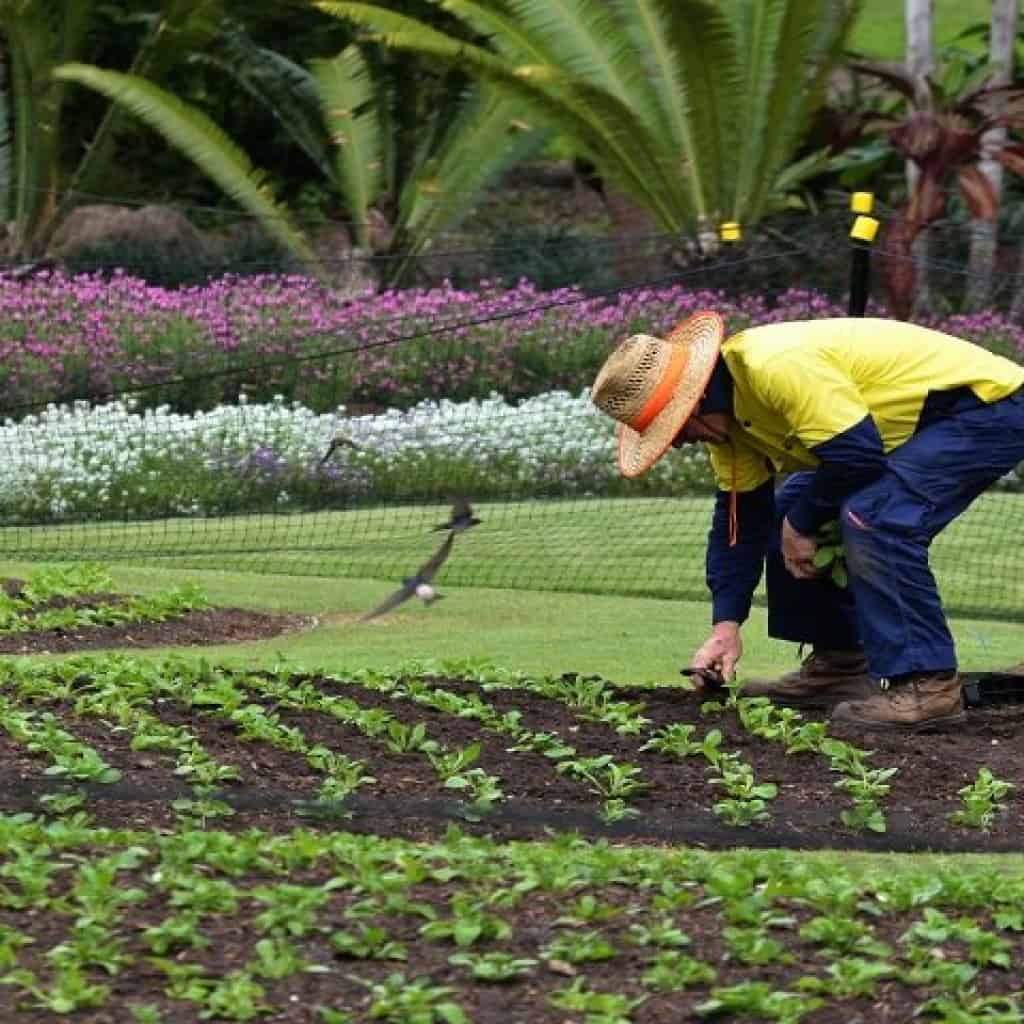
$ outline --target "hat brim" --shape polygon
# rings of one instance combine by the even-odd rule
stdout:
[[[688,351],[688,360],[670,399],[643,431],[637,431],[624,424],[619,425],[618,438],[619,444],[618,459],[620,471],[626,478],[635,478],[646,472],[663,456],[694,411],[705,392],[720,352],[725,331],[724,318],[712,311],[699,311],[677,324],[664,340],[670,344],[685,345]]]

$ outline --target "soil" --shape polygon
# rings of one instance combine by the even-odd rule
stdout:
[[[875,733],[843,738],[870,752],[869,767],[897,769],[880,804],[887,823],[883,833],[844,826],[840,813],[852,805],[823,756],[812,753],[787,754],[781,744],[750,735],[732,710],[702,717],[699,696],[683,688],[616,688],[616,698],[643,703],[646,735],[619,735],[605,724],[584,720],[563,703],[526,690],[504,689],[486,693],[486,701],[501,713],[516,711],[526,729],[553,732],[576,748],[576,758],[611,755],[616,764],[637,766],[646,789],[628,800],[631,816],[609,823],[601,818],[602,800],[586,783],[556,771],[553,761],[530,751],[511,752],[507,735],[481,729],[477,721],[442,713],[354,683],[316,676],[294,679],[386,712],[406,725],[425,724],[427,735],[452,749],[481,744],[477,766],[500,780],[504,798],[482,816],[470,811],[440,780],[423,753],[399,753],[326,714],[297,710],[252,693],[252,701],[274,711],[282,724],[299,729],[310,746],[317,742],[363,763],[376,780],[339,803],[316,798],[323,776],[299,754],[240,736],[234,723],[203,710],[158,700],[150,710],[168,725],[187,726],[212,759],[238,768],[240,781],[226,785],[217,796],[236,810],[212,826],[232,830],[257,827],[280,833],[300,825],[419,840],[439,839],[453,822],[470,833],[502,839],[541,838],[555,831],[641,844],[682,844],[710,849],[736,847],[958,852],[1019,852],[1024,831],[1024,767],[1019,756],[1019,737],[1024,728],[1024,705],[971,710],[967,724],[952,731],[912,735]],[[167,755],[131,750],[128,735],[101,720],[76,714],[72,702],[47,702],[47,708],[124,775],[119,783],[86,786],[88,809],[99,825],[165,829],[174,823],[169,801],[188,793]],[[768,820],[747,826],[726,826],[712,808],[724,796],[703,756],[680,758],[641,748],[652,731],[675,722],[693,723],[698,738],[714,727],[723,733],[722,749],[736,753],[752,767],[755,781],[776,783],[778,795],[768,802]],[[0,796],[0,811],[25,810],[58,784],[43,774],[45,762],[0,733],[0,752],[7,782]],[[948,816],[963,806],[958,790],[973,783],[982,765],[1012,786],[989,830],[953,826]],[[430,684],[455,693],[481,692],[476,682],[439,678]]]
[[[615,687],[614,699],[638,703],[647,722],[642,735],[621,735],[607,724],[587,719],[561,701],[525,689],[484,687],[463,678],[421,679],[430,688],[477,695],[502,714],[517,712],[522,727],[557,734],[583,758],[611,755],[616,764],[637,766],[647,789],[628,800],[633,816],[609,824],[600,817],[601,798],[536,752],[510,750],[510,738],[471,719],[440,712],[353,681],[303,674],[292,679],[424,728],[428,737],[453,749],[481,744],[476,767],[499,779],[505,798],[484,813],[474,812],[443,786],[426,755],[397,751],[327,714],[299,709],[250,687],[247,696],[305,738],[364,764],[375,780],[344,801],[326,803],[316,798],[323,777],[302,755],[242,736],[234,722],[214,710],[158,697],[145,709],[167,725],[186,727],[208,756],[240,773],[215,794],[232,812],[193,823],[192,827],[240,834],[253,827],[282,835],[299,829],[423,840],[439,840],[451,829],[496,840],[540,839],[564,832],[625,846],[666,845],[722,850],[738,847],[931,851],[1019,851],[1024,830],[1024,768],[1019,757],[1024,705],[971,711],[966,726],[951,732],[912,736],[875,734],[856,738],[873,768],[898,768],[881,803],[888,830],[878,833],[848,829],[839,816],[850,804],[820,754],[786,754],[781,745],[750,735],[732,710],[701,714],[701,696],[680,687]],[[422,915],[406,910],[357,914],[368,892],[349,884],[333,890],[317,914],[319,927],[289,938],[297,954],[327,971],[260,980],[269,1011],[258,1019],[293,1024],[322,1021],[321,1006],[349,1012],[351,1021],[378,1019],[369,989],[397,971],[447,988],[472,1024],[575,1024],[583,1017],[550,1004],[549,997],[578,978],[597,990],[646,999],[627,1016],[637,1024],[698,1020],[695,1008],[712,994],[706,980],[679,992],[655,992],[640,981],[660,949],[635,944],[630,925],[672,923],[690,938],[684,952],[714,967],[717,987],[764,981],[770,989],[794,991],[801,976],[824,976],[830,958],[798,931],[817,911],[781,894],[775,908],[792,922],[769,933],[786,948],[778,960],[750,964],[728,949],[726,933],[734,930],[715,897],[669,911],[651,908],[658,889],[627,884],[613,875],[588,885],[586,894],[623,912],[609,920],[566,927],[564,915],[581,893],[541,887],[514,905],[494,904],[494,912],[512,927],[509,938],[475,944],[472,953],[494,950],[537,961],[526,977],[502,984],[476,983],[447,957],[458,950],[449,942],[421,938]],[[94,825],[171,835],[184,824],[172,801],[192,795],[164,750],[132,750],[131,731],[88,711],[88,703],[42,694],[17,705],[54,714],[62,726],[123,774],[116,783],[77,786]],[[201,1005],[166,995],[167,980],[142,938],[142,931],[176,913],[166,894],[154,888],[151,862],[119,873],[119,888],[138,888],[146,898],[119,907],[116,930],[131,961],[114,976],[93,967],[88,977],[111,988],[108,1005],[74,1013],[80,1024],[121,1024],[132,1006],[156,1006],[163,1024],[192,1024]],[[0,637],[0,649],[27,652],[227,642],[269,636],[306,624],[301,618],[218,608],[168,622]],[[778,784],[768,820],[744,828],[724,825],[712,808],[723,796],[702,756],[678,758],[641,748],[654,730],[678,722],[694,724],[696,738],[720,729],[723,748],[751,765],[756,781]],[[244,897],[236,913],[205,914],[198,927],[209,946],[172,953],[174,964],[198,964],[209,977],[223,977],[252,959],[261,933],[252,923],[264,906],[243,893],[248,885],[321,885],[347,870],[330,856],[318,864],[236,879]],[[834,998],[799,1019],[815,1024],[910,1021],[929,994],[897,979],[882,979],[871,996]],[[0,812],[44,812],[39,797],[67,787],[44,773],[48,760],[0,730]],[[18,954],[18,965],[50,978],[46,951],[67,940],[75,915],[5,908],[0,899],[0,923],[27,932],[36,941]],[[952,825],[948,815],[962,806],[957,790],[973,782],[981,766],[1015,785],[988,831]],[[408,949],[404,962],[347,959],[330,944],[332,930],[377,926]],[[613,959],[571,964],[546,950],[551,942],[571,932],[598,931],[615,949]],[[404,893],[439,918],[450,917],[452,897],[464,891],[457,877],[427,877]],[[874,939],[900,950],[903,932],[921,918],[921,907],[860,916]],[[8,986],[0,986],[0,1021],[39,1022],[55,1020]],[[980,969],[974,984],[980,996],[1007,993],[1008,973],[991,965]],[[990,907],[957,906],[951,916],[971,913],[983,927],[995,928]],[[1024,961],[1024,933],[1002,931],[1015,965]],[[74,873],[64,870],[50,888],[51,897],[70,888]]]
[[[777,847],[912,850],[1019,850],[1024,818],[1024,775],[1017,738],[1024,727],[1024,707],[974,711],[964,729],[934,735],[864,737],[872,766],[899,768],[882,803],[889,829],[883,835],[846,828],[838,816],[848,801],[833,785],[836,779],[818,754],[792,754],[745,731],[732,710],[702,715],[698,695],[678,688],[617,687],[615,698],[643,703],[647,732],[673,722],[693,722],[698,736],[715,727],[723,732],[723,746],[751,764],[757,781],[778,783],[769,822],[745,828],[724,827],[711,808],[721,796],[702,757],[675,758],[640,749],[647,736],[620,735],[605,724],[586,720],[555,699],[520,689],[488,689],[459,678],[430,678],[423,683],[459,694],[477,694],[502,713],[518,711],[525,728],[555,733],[576,747],[579,758],[611,754],[617,763],[636,765],[649,788],[630,802],[637,816],[611,826],[599,820],[599,799],[536,752],[509,752],[510,740],[467,719],[445,714],[356,683],[305,674],[292,679],[426,727],[428,736],[453,748],[480,742],[478,766],[500,779],[507,799],[482,816],[472,815],[443,788],[425,755],[396,752],[331,716],[288,707],[250,688],[252,699],[306,739],[366,763],[376,780],[349,800],[329,805],[315,803],[320,776],[302,756],[240,736],[233,722],[211,710],[158,698],[146,709],[169,725],[186,726],[210,757],[237,768],[241,777],[218,793],[235,811],[195,826],[238,834],[254,826],[280,834],[297,828],[427,840],[441,838],[453,824],[465,833],[498,839],[547,838],[559,831],[606,839],[615,845],[682,844],[700,848]],[[444,986],[474,1024],[562,1024],[583,1019],[551,1005],[547,997],[579,977],[594,989],[647,999],[628,1016],[637,1024],[699,1019],[694,1008],[711,994],[706,982],[680,992],[654,993],[639,980],[660,950],[635,944],[629,926],[670,921],[691,939],[684,952],[715,967],[718,987],[756,980],[789,992],[802,975],[823,976],[830,959],[798,932],[818,911],[781,893],[775,908],[792,922],[769,933],[787,952],[778,962],[745,963],[727,948],[719,899],[698,899],[671,912],[655,911],[650,904],[658,889],[627,884],[613,875],[587,886],[586,894],[623,912],[606,921],[578,923],[573,932],[597,931],[615,947],[614,959],[574,965],[544,950],[568,930],[563,917],[581,893],[539,888],[514,905],[494,904],[493,911],[512,927],[509,938],[475,944],[472,953],[496,949],[538,962],[526,978],[502,984],[475,983],[447,957],[458,950],[449,942],[421,938],[422,915],[406,910],[356,916],[368,892],[349,883],[332,892],[317,914],[321,927],[288,938],[303,959],[329,967],[326,973],[296,973],[277,981],[260,979],[271,1011],[259,1019],[291,1023],[320,1021],[318,1007],[345,1009],[359,1022],[375,1019],[369,987],[396,972]],[[39,696],[29,706],[54,713],[65,728],[124,773],[118,783],[83,787],[94,824],[171,834],[180,823],[170,802],[189,793],[163,751],[133,751],[129,732],[76,709],[73,701]],[[92,972],[113,990],[109,1007],[74,1014],[84,1024],[121,1022],[128,1004],[156,1004],[164,1024],[186,1024],[197,1019],[198,1005],[164,996],[166,981],[141,940],[141,931],[175,912],[152,884],[151,864],[119,873],[119,886],[142,889],[146,899],[119,907],[117,932],[135,961],[115,976]],[[175,963],[200,963],[207,975],[222,977],[251,959],[260,934],[251,923],[264,906],[246,896],[236,913],[204,914],[199,928],[209,947],[175,954]],[[872,997],[834,999],[799,1019],[816,1024],[912,1020],[928,993],[910,984],[883,979]],[[46,761],[0,732],[0,761],[6,768],[0,811],[41,810],[37,798],[57,785],[43,774]],[[960,805],[956,789],[973,781],[981,764],[1014,785],[990,833],[951,825],[946,816]],[[19,956],[19,964],[46,973],[45,951],[66,938],[73,916],[0,910],[0,923],[27,930],[37,941]],[[406,962],[346,959],[329,943],[332,930],[357,931],[362,924],[381,927],[408,950]],[[316,867],[290,867],[284,875],[238,878],[237,885],[320,885],[347,869],[329,856]],[[427,877],[404,893],[440,918],[450,917],[452,896],[463,891],[457,878]],[[920,906],[859,917],[875,939],[900,950],[902,933],[922,917]],[[15,992],[0,987],[0,1020],[46,1022],[54,1016],[14,1008]],[[976,978],[978,995],[1006,993],[1009,973],[989,965]],[[968,913],[992,929],[991,908],[966,905],[948,910],[953,917]],[[1003,930],[1014,964],[1024,960],[1024,934]],[[69,871],[51,889],[51,895],[72,884]]]
[[[66,653],[114,648],[139,648],[173,646],[198,646],[250,642],[308,628],[314,622],[313,617],[287,613],[272,613],[248,609],[215,607],[190,612],[173,619],[112,625],[85,625],[71,629],[37,629],[0,634],[0,654],[33,654]],[[54,597],[31,608],[24,614],[27,620],[40,611],[70,607],[82,609],[104,605],[116,605],[126,600],[126,595],[97,593]],[[10,597],[22,597],[25,581],[15,578],[0,579],[0,587]]]

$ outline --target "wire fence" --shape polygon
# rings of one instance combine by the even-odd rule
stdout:
[[[0,438],[7,462],[0,486],[0,553],[9,560],[92,560],[399,581],[415,573],[437,548],[453,495],[465,495],[482,522],[460,535],[438,575],[440,584],[541,589],[704,599],[703,548],[714,490],[703,452],[678,452],[637,482],[616,475],[612,426],[591,406],[585,390],[612,346],[631,332],[660,333],[693,309],[721,309],[732,330],[757,322],[845,315],[851,263],[846,210],[772,219],[736,243],[701,252],[685,240],[660,234],[563,242],[557,252],[613,269],[549,287],[523,278],[477,278],[473,290],[453,282],[396,292],[350,294],[302,276],[241,275],[175,291],[153,286],[131,274],[68,276],[51,266],[0,275]],[[1024,619],[1024,550],[1015,540],[1024,525],[1024,475],[1012,473],[935,541],[932,563],[951,613]],[[955,317],[934,324],[1020,357],[1024,335],[1013,321],[987,313],[975,322]],[[455,248],[433,255],[491,262],[514,249]],[[934,252],[928,270],[963,275],[966,265]],[[869,312],[884,312],[877,268]]]

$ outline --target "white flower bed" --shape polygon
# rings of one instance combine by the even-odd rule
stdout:
[[[499,396],[462,403],[426,401],[406,411],[350,417],[342,410],[324,415],[282,400],[266,405],[236,404],[189,416],[158,409],[136,414],[125,401],[99,406],[50,407],[40,415],[0,427],[5,470],[0,475],[0,517],[9,523],[169,516],[207,516],[259,510],[341,507],[348,501],[443,499],[451,486],[464,489],[476,500],[603,494],[677,494],[710,489],[710,472],[704,450],[695,446],[670,455],[639,481],[623,481],[616,469],[614,427],[582,394],[551,392],[512,406]],[[1024,489],[1020,471],[1008,474],[1000,484],[1008,490]],[[323,463],[331,442],[341,434],[357,447],[342,445]]]
[[[5,465],[0,480],[0,514],[9,521],[101,519],[158,515],[214,515],[251,508],[302,508],[322,504],[324,496],[385,499],[398,493],[443,496],[451,480],[469,480],[475,497],[597,493],[623,486],[616,469],[614,426],[592,406],[587,396],[552,392],[512,406],[499,396],[462,403],[426,401],[406,411],[391,410],[378,415],[317,414],[297,404],[249,405],[245,401],[191,416],[161,408],[135,413],[128,402],[50,407],[41,414],[0,426]],[[642,494],[707,478],[706,457],[695,450],[662,462],[644,481]],[[324,465],[320,464],[334,437],[349,437],[357,447],[339,446]]]

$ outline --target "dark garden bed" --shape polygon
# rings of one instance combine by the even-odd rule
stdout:
[[[249,677],[235,680],[246,704],[292,735],[282,740],[248,734],[228,708],[191,704],[164,695],[147,704],[146,713],[165,726],[187,730],[206,757],[233,770],[234,777],[215,794],[234,811],[210,823],[233,830],[253,826],[282,831],[298,826],[418,839],[437,839],[453,822],[473,834],[512,840],[569,832],[639,844],[686,844],[714,850],[736,847],[829,848],[902,851],[1001,852],[1021,850],[1024,831],[1024,768],[1019,755],[1024,706],[971,711],[966,725],[951,731],[913,735],[873,733],[843,738],[869,773],[894,769],[877,795],[875,824],[843,821],[854,805],[853,790],[841,788],[857,771],[840,771],[822,749],[788,753],[784,742],[754,735],[732,707],[702,712],[702,697],[681,688],[604,687],[605,694],[646,720],[637,734],[624,734],[556,694],[528,688],[486,688],[469,679],[412,680],[421,691],[478,698],[496,720],[514,721],[523,735],[556,737],[565,749],[557,757],[467,714],[451,713],[412,700],[403,681],[394,689],[319,677],[293,677],[273,692],[260,692]],[[115,725],[101,710],[78,715],[72,698],[50,702],[35,695],[26,706],[52,712],[65,728],[121,774],[115,783],[83,781],[87,807],[99,825],[167,828],[171,799],[189,795],[188,777],[175,772],[175,758],[161,750],[132,750],[132,728]],[[694,743],[716,731],[719,751],[748,767],[750,785],[775,787],[755,819],[739,825],[720,805],[729,795],[722,770],[695,751],[686,756],[649,747],[650,739],[679,724],[691,725]],[[43,792],[69,783],[44,774],[46,762],[0,732],[7,782],[0,796],[1,810],[28,809]],[[420,749],[405,749],[378,723],[376,735],[319,707],[290,698],[301,687],[326,699],[344,698],[365,714],[385,716],[396,730],[421,730]],[[321,796],[324,771],[301,751],[315,748],[334,752],[361,766],[372,779],[335,800]],[[975,784],[982,768],[1011,787],[994,802],[989,820],[971,825],[953,818],[966,807],[960,790]],[[469,782],[450,788],[432,761],[442,753],[463,751],[479,746],[463,777],[487,776],[500,791],[473,801]],[[632,778],[616,808],[605,791],[614,771]],[[824,717],[806,714],[803,724],[824,723]]]

